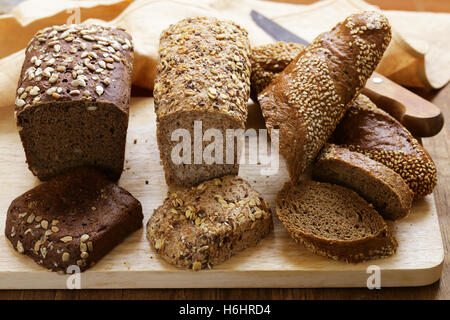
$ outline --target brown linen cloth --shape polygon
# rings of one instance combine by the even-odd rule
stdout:
[[[365,9],[377,9],[361,0],[325,0],[309,5],[297,5],[256,0],[107,0],[72,1],[30,0],[22,3],[16,7],[8,14],[0,16],[0,88],[0,107],[14,105],[16,86],[24,56],[23,49],[38,30],[56,24],[87,22],[107,24],[124,27],[133,37],[135,48],[135,59],[133,84],[152,89],[156,70],[157,54],[160,32],[172,23],[189,16],[214,16],[234,20],[248,30],[252,46],[274,41],[267,34],[254,24],[249,15],[250,9],[255,9],[307,40],[311,41],[320,33],[329,29],[350,14]],[[440,88],[448,82],[450,77],[450,14],[437,13],[391,11],[384,11],[392,24],[394,33],[393,40],[377,70],[401,85],[432,88]]]

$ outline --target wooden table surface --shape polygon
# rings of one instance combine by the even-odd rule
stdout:
[[[380,290],[356,289],[161,289],[117,290],[6,290],[0,291],[0,299],[171,299],[261,299],[450,299],[450,261],[448,255],[450,244],[450,217],[446,214],[449,210],[450,188],[449,180],[450,176],[450,134],[448,121],[441,132],[435,137],[423,139],[423,144],[435,161],[438,171],[438,183],[434,193],[444,245],[445,255],[442,277],[439,281],[429,286],[412,288],[384,288]],[[368,2],[379,5],[383,9],[412,10],[419,10],[450,12],[450,0],[404,0],[400,1],[382,0],[369,0]],[[437,105],[443,111],[445,119],[450,120],[450,83],[440,90],[428,91],[414,89],[414,91]],[[311,0],[290,0],[286,2],[308,3],[315,2]]]

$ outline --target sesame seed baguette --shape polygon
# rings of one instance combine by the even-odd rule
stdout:
[[[247,248],[255,245],[270,232],[272,225],[272,216],[269,206],[259,193],[254,190],[248,182],[237,176],[226,176],[207,181],[195,187],[187,188],[176,187],[171,189],[163,204],[154,211],[147,224],[147,237],[152,247],[162,258],[170,263],[179,267],[197,270],[222,263],[233,255]]]
[[[276,77],[282,71],[305,49],[304,45],[296,43],[277,42],[258,46],[252,48],[250,57],[251,65],[251,91],[250,95],[253,101],[257,102],[257,95],[264,90]]]
[[[32,259],[38,264],[50,270],[66,273],[67,268],[72,265],[77,266],[83,271],[91,267],[131,233],[142,227],[142,208],[140,202],[128,192],[106,178],[102,173],[95,169],[86,166],[58,176],[30,190],[13,200],[8,210],[6,219],[5,234],[7,238],[18,252],[26,255]]]
[[[133,61],[133,48],[130,35],[123,30],[95,25],[60,25],[46,28],[38,32],[28,45],[18,84],[15,112],[17,123],[29,168],[39,179],[45,180],[76,167],[85,165],[98,167],[114,180],[119,179],[123,168]]]
[[[346,187],[355,191],[366,200],[374,205],[378,212],[386,219],[394,220],[402,218],[408,214],[412,204],[413,194],[404,180],[395,172],[386,166],[359,153],[350,151],[349,149],[330,144],[326,144],[319,155],[318,159],[314,166],[312,173],[313,179],[336,184]]]
[[[308,180],[310,181],[301,181],[297,186],[287,182],[277,196],[276,203],[276,213],[292,238],[303,245],[309,250],[317,254],[339,260],[354,263],[366,260],[386,257],[395,253],[397,246],[397,242],[383,219],[373,207],[352,190],[336,185]]]
[[[320,35],[302,52],[298,55],[258,97],[267,128],[280,130],[280,153],[285,157],[292,182],[297,182],[301,174],[312,162],[343,116],[349,104],[364,86],[367,80],[375,69],[391,39],[391,32],[389,23],[383,15],[377,12],[364,12],[351,15],[341,23],[337,24],[333,29]]]
[[[431,194],[437,182],[437,173],[435,165],[431,157],[424,148],[411,134],[403,125],[390,115],[376,106],[370,99],[363,95],[359,95],[355,101],[351,106],[331,137],[330,141],[366,156],[389,167],[403,178],[413,193],[416,199],[421,198],[428,194]]]
[[[244,129],[247,113],[247,105],[250,89],[250,49],[246,31],[235,23],[207,17],[186,18],[171,26],[161,34],[157,72],[154,89],[155,109],[157,117],[157,138],[162,162],[164,166],[167,185],[192,186],[203,181],[229,174],[237,175],[239,167],[237,157],[239,150],[234,147],[234,162],[227,164],[224,158],[223,164],[207,164],[202,158],[200,163],[194,163],[194,121],[202,121],[202,133],[209,129],[218,129],[225,138],[226,129]],[[178,129],[185,129],[189,131],[192,145],[190,158],[191,164],[179,164],[173,161],[171,154],[178,141],[172,141],[172,133]],[[202,150],[212,142],[203,140]]]

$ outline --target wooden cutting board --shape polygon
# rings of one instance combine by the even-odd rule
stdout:
[[[368,277],[367,268],[372,265],[380,266],[381,286],[417,286],[430,284],[439,279],[442,269],[444,252],[434,200],[431,195],[415,202],[410,215],[405,219],[395,223],[390,223],[399,242],[398,252],[390,258],[355,264],[349,264],[314,255],[292,240],[275,216],[273,232],[255,247],[248,249],[213,269],[196,272],[178,269],[161,260],[150,247],[146,239],[144,228],[131,235],[92,268],[81,275],[81,288],[186,288],[211,287],[366,287]],[[13,109],[0,107],[0,289],[33,289],[66,288],[67,276],[48,271],[14,250],[4,235],[6,213],[12,199],[40,183],[27,169],[22,147],[13,118]],[[155,135],[155,117],[152,98],[133,98],[131,103],[125,170],[119,183],[142,202],[145,217],[144,225],[155,208],[161,204],[167,190],[160,161]],[[249,180],[254,187],[262,193],[273,209],[276,194],[288,178],[285,164],[281,158],[279,174],[261,177],[259,165],[246,165],[241,167],[240,175]],[[250,126],[258,126],[260,114],[252,107]]]

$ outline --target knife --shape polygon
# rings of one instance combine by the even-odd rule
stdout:
[[[365,87],[362,92],[370,98],[375,104],[389,113],[399,121],[416,137],[430,137],[439,133],[443,126],[444,122],[443,114],[439,108],[430,102],[399,85],[378,73],[374,72],[367,82]],[[263,30],[273,38],[278,41],[298,43],[308,45],[308,42],[271,20],[257,12],[252,10],[250,14],[254,22]]]

